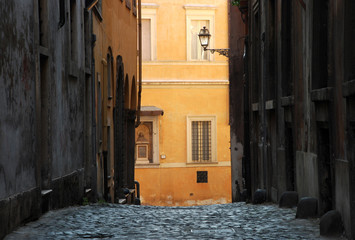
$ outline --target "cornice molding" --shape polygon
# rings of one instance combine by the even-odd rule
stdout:
[[[146,8],[155,9],[159,8],[159,5],[155,3],[142,3],[141,6],[142,8]]]
[[[212,80],[214,79],[208,80],[183,80],[176,79],[172,80],[142,80],[142,83],[145,85],[162,85],[160,84],[169,85],[174,85],[178,84],[183,85],[222,85],[228,85],[229,84],[229,80]]]
[[[183,6],[184,9],[189,10],[213,10],[217,8],[215,5],[211,5],[199,4],[187,4]]]

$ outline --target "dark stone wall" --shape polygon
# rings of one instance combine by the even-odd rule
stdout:
[[[60,5],[58,1],[24,1],[17,0],[0,3],[0,14],[5,17],[0,22],[0,105],[0,152],[0,217],[0,239],[15,228],[20,225],[37,218],[46,211],[81,203],[86,187],[91,188],[90,172],[97,167],[87,160],[90,154],[84,154],[84,149],[90,149],[92,139],[89,135],[92,103],[90,95],[91,91],[90,75],[91,39],[91,17],[86,11],[84,19],[84,1],[65,1],[65,5]],[[59,24],[61,9],[65,14],[64,24]]]
[[[82,168],[78,170],[65,176],[55,179],[51,181],[53,191],[50,195],[50,209],[56,209],[61,208],[75,204],[80,204],[83,202],[84,192],[84,182],[83,180],[84,176],[84,172]]]
[[[1,106],[0,111],[0,154],[0,200],[20,192],[36,187],[36,166],[35,143],[36,132],[35,123],[36,116],[35,111],[35,94],[36,88],[35,77],[36,71],[33,20],[33,7],[32,3],[19,1],[6,1],[0,5],[0,12],[2,16],[8,16],[0,22],[0,102]]]
[[[1,239],[8,233],[20,225],[33,220],[38,219],[41,214],[41,194],[39,188],[35,188],[25,192],[14,195],[9,198],[0,200],[0,218],[2,223],[0,226],[0,237]]]
[[[244,125],[244,135],[250,135],[249,146],[251,150],[248,169],[252,172],[250,187],[252,191],[259,188],[266,189],[268,200],[277,201],[285,190],[297,191],[300,197],[313,197],[318,199],[318,210],[321,215],[332,209],[338,210],[342,215],[346,232],[349,237],[354,237],[353,226],[355,185],[354,180],[354,103],[355,87],[354,48],[355,18],[353,14],[355,4],[351,1],[309,1],[299,0],[295,1],[273,0],[268,1],[255,0],[249,1],[248,38],[249,49],[247,53],[248,73],[247,83],[249,87],[248,105],[250,122]],[[243,111],[231,103],[231,107],[237,114],[242,115]],[[242,92],[240,88],[231,90],[231,95]]]
[[[244,49],[244,43],[246,39],[246,28],[242,20],[247,18],[246,14],[242,14],[237,6],[230,6],[230,12],[229,43],[230,47],[229,60],[229,84],[230,92],[229,96],[230,110],[230,123],[231,139],[232,183],[232,201],[240,201],[240,192],[244,189],[243,182],[246,180],[245,171],[243,172],[242,162],[247,150],[244,147],[244,126],[245,122],[244,115],[244,101],[246,88],[245,88],[244,65],[243,59]]]

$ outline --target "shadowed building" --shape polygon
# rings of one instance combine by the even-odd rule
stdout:
[[[137,101],[136,88],[137,57],[136,50],[137,32],[136,23],[137,19],[135,1],[90,1],[68,0],[48,1],[44,0],[28,1],[3,1],[0,5],[1,16],[6,16],[0,23],[0,134],[0,223],[0,238],[21,224],[37,218],[43,213],[49,210],[82,203],[85,196],[94,200],[103,197],[108,199],[109,192],[112,199],[117,202],[122,187],[134,188],[134,125]],[[115,193],[111,190],[113,185],[115,179],[117,188]],[[114,128],[120,130],[115,137]],[[114,112],[119,117],[113,118]],[[118,152],[113,151],[115,145]]]
[[[99,0],[93,9],[93,34],[95,34],[96,40],[93,50],[93,63],[95,67],[94,78],[94,96],[95,102],[94,125],[96,126],[94,130],[95,140],[94,146],[95,152],[94,161],[97,166],[97,187],[99,197],[111,202],[119,202],[119,199],[125,199],[124,189],[134,189],[134,153],[135,149],[134,138],[137,103],[137,12],[136,1],[127,0],[125,1],[103,1]]]
[[[245,125],[244,134],[249,141],[245,141],[245,148],[250,148],[245,157],[246,178],[251,179],[248,185],[251,195],[257,188],[266,189],[268,199],[277,202],[284,191],[297,191],[300,197],[313,197],[318,199],[318,212],[320,216],[332,209],[336,209],[341,213],[347,236],[354,237],[355,196],[354,165],[355,158],[354,149],[354,108],[355,48],[353,42],[355,31],[354,14],[355,6],[354,1],[325,1],[299,0],[295,1],[273,0],[266,1],[250,0],[248,4],[248,30],[245,63],[246,83],[244,87],[244,97],[247,101],[245,112],[239,111],[248,121],[249,126]],[[238,106],[232,104],[232,108],[238,110]]]

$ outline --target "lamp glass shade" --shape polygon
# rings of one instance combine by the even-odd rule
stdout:
[[[211,36],[208,29],[204,26],[200,31],[199,34],[198,34],[201,45],[203,48],[207,48],[209,44],[209,40]]]

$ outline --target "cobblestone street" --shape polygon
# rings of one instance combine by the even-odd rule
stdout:
[[[322,239],[319,235],[319,219],[295,219],[295,209],[282,209],[275,205],[268,204],[262,205],[256,205],[241,203],[190,207],[164,207],[144,206],[101,204],[73,207],[49,212],[36,221],[28,224],[18,229],[6,237],[5,240],[20,239],[138,239]]]

